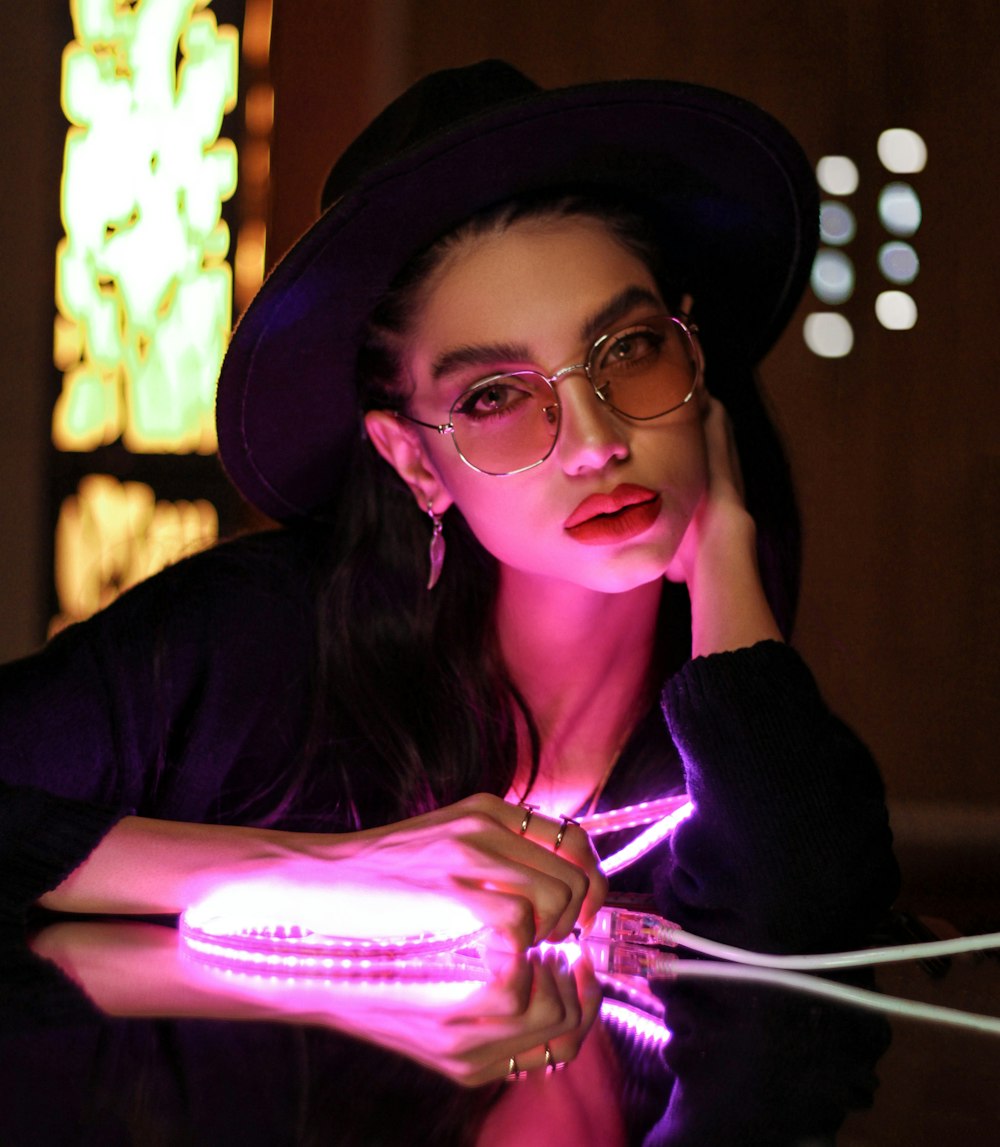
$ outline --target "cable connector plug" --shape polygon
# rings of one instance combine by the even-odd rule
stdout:
[[[672,953],[666,953],[648,945],[606,942],[591,935],[583,942],[583,949],[589,959],[594,972],[600,976],[640,978],[644,980],[665,978],[671,975],[671,967],[680,958]]]
[[[599,910],[594,919],[585,932],[587,938],[610,943],[626,943],[643,946],[676,947],[675,933],[679,930],[670,921],[653,913],[612,906],[605,906]]]

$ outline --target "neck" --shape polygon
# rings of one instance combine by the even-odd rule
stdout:
[[[655,634],[661,589],[659,581],[619,594],[599,593],[566,583],[544,582],[503,566],[497,608],[497,623],[503,657],[512,679],[530,708],[542,740],[539,775],[528,799],[545,809],[566,814],[574,812],[602,785],[635,724],[651,703],[657,683],[653,679]],[[522,754],[512,796],[523,799],[531,765],[527,753]]]

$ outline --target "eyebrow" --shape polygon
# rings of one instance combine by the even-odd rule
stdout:
[[[653,291],[646,287],[634,285],[625,288],[611,299],[585,321],[581,328],[581,341],[588,344],[593,342],[612,325],[640,306],[653,306],[658,311],[663,309],[664,303]]]
[[[469,366],[490,366],[500,362],[525,361],[531,358],[527,344],[503,343],[491,343],[460,346],[446,351],[435,360],[431,368],[431,377],[435,382],[459,368]]]
[[[495,343],[462,345],[445,351],[434,360],[430,370],[431,379],[436,382],[459,368],[471,366],[489,367],[503,362],[528,361],[533,357],[526,343]],[[610,326],[640,306],[651,306],[659,310],[663,308],[662,300],[648,287],[633,285],[621,290],[584,321],[580,329],[580,341],[587,344],[591,343]]]

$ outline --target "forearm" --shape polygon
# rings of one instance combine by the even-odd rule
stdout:
[[[738,457],[726,411],[715,399],[708,398],[703,411],[708,474],[706,488],[666,573],[668,579],[686,582],[691,604],[692,628],[692,656],[699,657],[751,647],[761,641],[783,639],[763,589],[757,559],[757,528],[745,505]]]
[[[781,634],[763,589],[756,558],[756,528],[750,516],[741,508],[727,508],[730,521],[722,528],[710,527],[711,532],[702,542],[698,563],[688,578],[692,618],[692,657],[744,649],[764,640],[782,640]]]
[[[123,818],[110,830],[91,853],[62,883],[39,900],[44,907],[63,912],[166,914],[177,913],[223,878],[229,879],[254,870],[291,852],[288,833],[257,828],[183,823],[132,816]]]

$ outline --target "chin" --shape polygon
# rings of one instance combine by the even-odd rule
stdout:
[[[585,587],[595,591],[612,595],[628,593],[654,583],[659,584],[664,580],[663,571],[653,575],[636,575],[632,577],[621,576],[616,578],[598,579]]]
[[[672,551],[668,555],[639,556],[634,553],[591,566],[590,563],[573,568],[570,578],[563,574],[563,580],[568,580],[593,591],[610,594],[626,593],[654,583],[659,584],[664,580],[666,569],[673,555]]]

